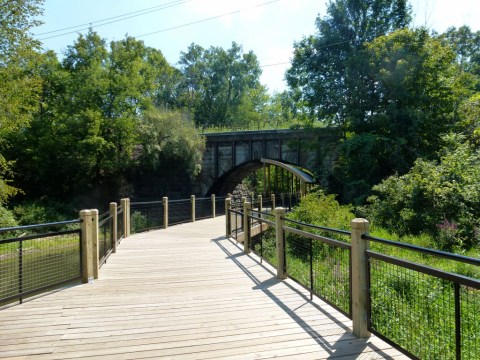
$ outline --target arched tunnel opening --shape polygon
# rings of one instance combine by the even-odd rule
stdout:
[[[310,186],[315,183],[313,176],[306,170],[292,164],[275,160],[261,158],[263,159],[248,161],[231,169],[220,177],[212,186],[206,196],[213,194],[223,196],[233,192],[242,181],[259,170],[263,169],[261,176],[262,186],[261,191],[255,191],[264,195],[271,194],[277,194],[280,192],[298,192],[305,193]]]

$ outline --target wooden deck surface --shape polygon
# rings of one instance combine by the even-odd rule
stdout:
[[[224,237],[224,217],[171,227],[167,229],[138,234],[123,240],[118,249],[100,270],[100,278],[93,283],[73,286],[0,310],[0,358],[15,359],[154,359],[263,359],[275,357],[281,359],[401,359],[405,357],[374,336],[367,341],[355,338],[350,331],[351,321],[318,299],[309,300],[308,293],[290,280],[278,281],[272,268],[259,262],[255,255],[245,255],[234,241]]]

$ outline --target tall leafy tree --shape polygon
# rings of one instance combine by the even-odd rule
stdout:
[[[40,44],[32,38],[30,30],[41,23],[37,18],[42,12],[41,6],[44,0],[20,0],[14,1],[0,0],[0,129],[0,206],[6,202],[8,198],[14,195],[19,190],[12,186],[11,177],[11,170],[12,162],[4,157],[5,149],[8,145],[6,141],[6,137],[27,126],[36,108],[40,92],[40,82],[36,73],[39,57],[38,50]]]
[[[246,121],[236,117],[240,107],[249,101],[255,106],[255,100],[260,99],[253,90],[262,88],[259,81],[261,70],[256,56],[253,52],[243,53],[242,47],[234,42],[231,48],[226,50],[219,47],[212,47],[206,50],[195,44],[190,45],[187,52],[182,52],[179,64],[185,78],[186,102],[193,112],[196,123],[203,125],[231,125],[238,121]],[[253,95],[248,98],[248,94]],[[244,114],[245,109],[241,109]]]
[[[423,29],[412,30],[404,29],[377,38],[365,46],[364,55],[368,61],[368,76],[374,84],[369,95],[371,101],[369,109],[365,116],[352,119],[349,128],[354,134],[342,144],[339,161],[337,165],[337,177],[342,185],[338,190],[348,202],[354,198],[362,202],[372,186],[393,173],[406,173],[418,157],[433,158],[442,145],[442,135],[452,130],[459,119],[457,110],[464,99],[472,93],[472,82],[467,74],[459,70],[455,54],[451,47],[444,46],[440,40],[431,36]]]
[[[369,95],[373,89],[373,82],[368,80],[368,64],[365,60],[364,52],[366,43],[380,36],[385,35],[397,29],[406,27],[411,20],[411,10],[406,0],[338,0],[329,2],[326,17],[318,17],[316,23],[317,33],[303,39],[294,45],[295,50],[291,68],[287,71],[286,78],[289,85],[300,95],[300,99],[307,107],[312,117],[330,124],[340,125],[345,128],[353,118],[364,117],[368,114],[371,101]]]

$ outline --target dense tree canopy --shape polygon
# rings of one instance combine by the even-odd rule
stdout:
[[[22,0],[16,1],[0,0],[0,7],[0,133],[0,208],[8,198],[16,194],[18,190],[12,186],[11,178],[12,172],[12,162],[5,159],[1,147],[9,146],[5,142],[6,137],[28,125],[32,113],[36,108],[40,90],[40,82],[36,72],[39,60],[38,48],[40,44],[31,38],[30,29],[40,23],[35,17],[42,13],[41,6],[44,0]]]
[[[261,72],[257,58],[253,52],[243,53],[243,48],[234,42],[231,48],[226,50],[219,47],[212,47],[204,50],[201,46],[194,44],[190,45],[187,52],[182,52],[179,64],[184,77],[187,98],[186,102],[194,113],[195,122],[200,125],[232,125],[236,122],[251,122],[248,113],[257,110],[257,106],[262,105],[262,92],[266,91],[260,84],[259,79]],[[247,118],[239,119],[240,113]]]
[[[352,118],[365,116],[370,109],[369,93],[373,84],[367,73],[368,63],[365,58],[364,45],[378,37],[407,26],[411,20],[410,9],[406,0],[340,0],[329,2],[327,11],[328,15],[324,18],[318,17],[316,22],[317,34],[307,37],[296,43],[292,65],[286,76],[289,85],[294,89],[300,89],[297,93],[299,97],[305,103],[313,117],[331,124],[346,126]]]

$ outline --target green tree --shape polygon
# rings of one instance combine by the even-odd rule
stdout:
[[[361,116],[351,118],[349,128],[351,135],[342,144],[336,170],[337,186],[334,191],[342,194],[343,201],[363,202],[371,186],[394,173],[404,174],[408,171],[418,157],[433,158],[442,145],[442,135],[454,128],[459,119],[458,107],[474,90],[471,75],[459,70],[455,53],[451,47],[446,46],[438,39],[431,36],[423,29],[410,30],[402,29],[385,36],[381,36],[364,46],[363,53],[368,64],[368,80],[374,85],[368,95],[370,108]]]
[[[40,44],[31,37],[30,30],[41,23],[36,17],[42,13],[41,6],[44,0],[20,0],[16,1],[0,0],[0,7],[0,134],[0,212],[2,206],[9,198],[17,193],[18,189],[12,186],[12,162],[4,158],[5,150],[9,145],[6,141],[6,137],[26,127],[31,120],[32,114],[36,108],[40,90],[40,82],[36,72],[39,57],[38,50]]]
[[[385,180],[374,188],[374,195],[369,198],[369,216],[376,224],[387,228],[400,234],[417,234],[425,230],[438,238],[438,247],[449,251],[456,246],[467,248],[480,245],[480,168],[478,164],[480,160],[480,151],[457,135],[452,135],[445,138],[446,147],[439,152],[440,161],[430,161],[419,159],[408,173],[401,176],[395,175]]]
[[[445,44],[451,46],[457,55],[457,60],[463,70],[471,73],[480,76],[480,31],[473,32],[469,26],[462,26],[458,28],[453,27],[448,28],[446,32],[440,35],[439,38],[444,41]]]
[[[257,58],[253,52],[243,53],[242,47],[234,42],[229,50],[218,47],[212,47],[206,50],[195,44],[190,45],[187,52],[182,52],[179,64],[185,79],[185,102],[193,112],[196,123],[200,125],[232,125],[237,122],[248,122],[248,119],[237,119],[237,111],[242,107],[242,113],[246,113],[245,107],[249,105],[253,111],[257,105],[256,100],[262,101],[262,97],[256,96],[255,91],[262,91],[259,79],[261,72]]]
[[[294,56],[291,67],[286,74],[287,82],[307,108],[311,117],[327,123],[342,126],[346,132],[348,123],[353,119],[365,118],[371,108],[370,96],[375,83],[368,76],[368,64],[365,60],[364,45],[380,36],[385,35],[397,29],[406,27],[411,20],[410,9],[406,0],[338,0],[329,2],[327,10],[328,15],[324,18],[318,17],[316,22],[317,34],[305,38],[294,45]]]

